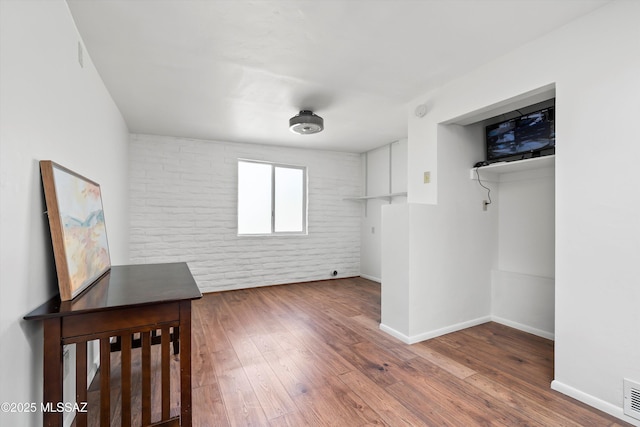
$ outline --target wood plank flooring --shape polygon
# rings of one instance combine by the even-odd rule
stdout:
[[[192,319],[193,395],[194,426],[361,426],[365,425],[418,426],[621,426],[628,424],[551,390],[549,386],[553,378],[553,342],[494,323],[488,323],[413,345],[406,345],[379,330],[380,314],[380,285],[361,277],[206,294],[202,299],[194,302]],[[174,378],[178,364],[177,359],[171,364]],[[176,390],[172,398],[178,405],[179,394]],[[111,397],[116,407],[117,393]],[[119,425],[115,411],[114,425]]]

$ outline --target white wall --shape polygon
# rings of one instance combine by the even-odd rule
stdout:
[[[440,125],[434,130],[440,144],[437,151],[438,164],[446,164],[447,168],[440,169],[437,184],[433,181],[435,169],[429,167],[423,170],[431,172],[432,183],[423,183],[423,173],[418,174],[423,187],[439,186],[438,204],[410,204],[383,207],[382,264],[382,329],[408,343],[416,342],[458,329],[489,320],[491,308],[491,267],[497,263],[497,210],[482,211],[481,203],[487,194],[469,176],[469,169],[482,155],[482,145],[476,142],[480,140],[482,128],[478,126]],[[409,253],[408,274],[402,271],[405,261],[398,260],[397,253]],[[389,304],[385,298],[393,294],[394,304]],[[411,162],[411,136],[409,137],[409,150]]]
[[[130,157],[131,237],[131,260],[136,263],[183,261],[187,262],[200,288],[204,292],[324,279],[329,279],[331,271],[338,270],[338,277],[358,276],[360,269],[360,205],[342,199],[361,194],[360,155],[347,153],[141,135],[132,135]],[[270,161],[308,167],[308,236],[237,236],[237,158]]]
[[[640,424],[622,413],[622,378],[640,381],[640,340],[636,331],[640,320],[640,295],[636,265],[640,255],[640,196],[634,176],[640,152],[635,125],[640,114],[640,56],[633,53],[640,51],[640,2],[614,1],[599,9],[478,69],[434,92],[417,97],[408,107],[408,113],[428,98],[430,110],[421,121],[409,113],[409,202],[437,204],[450,192],[439,182],[452,165],[441,160],[440,152],[446,146],[438,137],[438,123],[462,123],[470,114],[480,121],[490,117],[488,113],[508,103],[514,104],[555,84],[557,127],[555,218],[556,222],[555,257],[555,373],[554,388],[626,420]],[[428,256],[423,256],[425,272],[410,278],[409,287],[431,280],[426,272],[437,267]],[[477,227],[464,237],[466,245],[479,251],[482,229]],[[421,180],[423,170],[431,170],[438,187],[422,185]],[[448,241],[444,239],[432,242],[436,248],[448,246]],[[452,221],[443,215],[438,227],[445,227]],[[415,248],[419,256],[432,254],[425,248]],[[455,279],[455,273],[446,272],[445,279]],[[461,318],[473,319],[474,313],[470,311]]]
[[[407,192],[407,139],[402,139],[364,153],[363,158],[366,183],[366,196],[377,196],[392,193]],[[389,200],[373,199],[357,202],[362,204],[361,261],[361,276],[376,281],[381,282],[381,244],[382,227],[381,212],[382,206],[392,203],[406,203],[406,196],[397,196]]]
[[[500,270],[553,278],[555,273],[555,171],[553,167],[538,170],[506,173],[500,176],[500,181],[497,187],[499,198],[498,210],[500,219],[498,223],[499,247],[498,269]]]
[[[85,51],[83,69],[77,59],[79,37],[66,3],[62,1],[1,1],[0,7],[0,184],[0,402],[42,402],[42,326],[37,322],[25,322],[22,317],[57,293],[55,269],[38,165],[38,160],[51,159],[101,184],[112,264],[128,263],[127,127]],[[31,414],[0,413],[0,425],[40,426],[42,422],[42,413]]]
[[[382,222],[385,226],[382,231],[381,244],[382,253],[381,260],[382,279],[381,294],[381,321],[380,328],[407,343],[411,342],[410,335],[411,316],[410,307],[411,300],[410,273],[412,265],[410,258],[412,251],[410,244],[410,221],[411,217],[410,208],[418,205],[387,205],[381,212]]]
[[[555,183],[555,168],[551,166],[536,170],[506,173],[499,176],[499,182],[487,184],[493,187],[499,198],[499,202],[496,206],[499,212],[498,231],[498,266],[492,273],[492,320],[548,338],[553,339],[555,330]]]

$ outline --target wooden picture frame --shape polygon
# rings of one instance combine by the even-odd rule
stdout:
[[[99,184],[49,160],[42,160],[40,166],[49,222],[61,301],[67,301],[75,297],[109,270],[111,266],[101,193]]]

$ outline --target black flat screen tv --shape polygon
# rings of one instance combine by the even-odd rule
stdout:
[[[492,162],[504,160],[516,160],[555,153],[555,107],[548,107],[516,118],[490,125],[486,127],[486,162]]]

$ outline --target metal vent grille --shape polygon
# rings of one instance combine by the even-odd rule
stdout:
[[[631,409],[636,411],[640,411],[640,390],[631,389]]]
[[[624,379],[624,414],[636,419],[640,419],[640,383],[634,382],[628,379]]]

